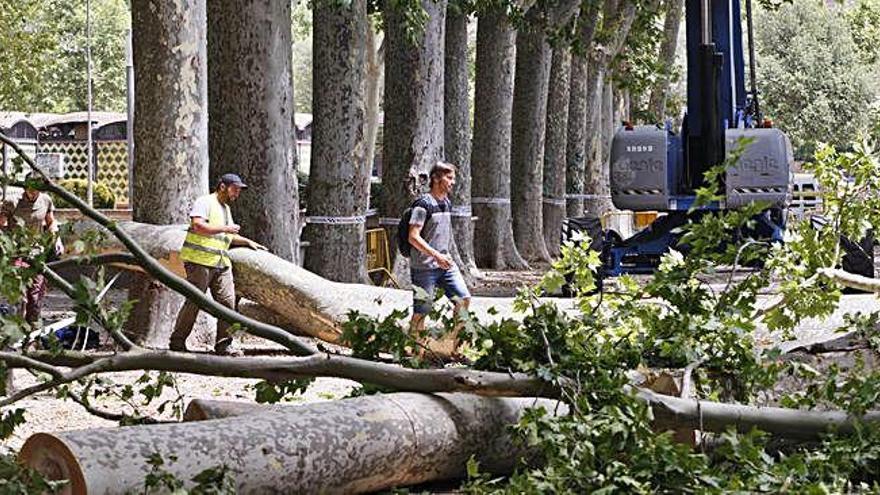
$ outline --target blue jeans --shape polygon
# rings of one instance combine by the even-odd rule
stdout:
[[[414,295],[414,303],[413,308],[415,314],[428,314],[431,310],[435,292],[438,287],[443,289],[446,296],[452,300],[466,299],[471,297],[460,271],[454,266],[448,270],[441,269],[417,270],[410,271]],[[416,287],[421,288],[426,294],[416,291]]]

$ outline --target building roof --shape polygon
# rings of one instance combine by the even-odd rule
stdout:
[[[48,118],[37,127],[43,127],[64,124],[84,123],[88,121],[88,112],[84,111],[74,112],[64,114],[57,114],[52,118]],[[127,114],[119,112],[107,112],[93,111],[91,114],[91,121],[95,127],[100,127],[112,123],[127,121]]]
[[[0,111],[0,129],[10,129],[18,123],[22,121],[28,122],[30,124],[35,127],[33,121],[29,118],[29,114],[22,112],[14,112]]]

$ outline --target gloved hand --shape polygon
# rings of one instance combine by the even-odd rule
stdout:
[[[54,252],[56,257],[59,257],[64,254],[64,246],[60,237],[55,239]]]

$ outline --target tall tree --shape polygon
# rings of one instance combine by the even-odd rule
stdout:
[[[446,1],[423,0],[421,4],[425,17],[411,11],[412,7],[398,2],[386,2],[384,13],[386,35],[385,40],[386,47],[385,56],[386,73],[383,139],[383,198],[380,208],[383,218],[398,218],[427,182],[427,173],[434,164],[443,158],[444,106],[444,86],[443,63]],[[405,258],[396,255],[393,272],[398,281],[407,286],[408,280]],[[391,239],[397,238],[396,220],[387,225]]]
[[[367,46],[368,31],[372,32],[367,15],[366,0],[355,0],[345,5],[332,0],[317,0],[313,7],[314,18],[313,49],[314,56],[312,151],[308,192],[309,221],[304,230],[304,237],[309,243],[305,264],[306,268],[326,278],[337,281],[367,283],[364,237],[370,167],[366,160],[365,123],[365,65]]]
[[[575,13],[578,5],[577,1],[568,0],[557,3],[539,1],[529,9],[517,34],[514,92],[512,118],[511,171],[511,198],[513,230],[517,248],[522,256],[529,261],[549,261],[550,257],[544,242],[542,209],[544,146],[548,88],[552,58],[547,32],[558,28],[558,24],[565,23]]]
[[[291,261],[298,260],[299,209],[297,188],[292,75],[291,8],[289,0],[208,0],[209,110],[210,156],[212,184],[224,173],[237,172],[248,183],[249,189],[236,203],[233,210],[243,235],[265,245],[274,254]]]
[[[548,94],[545,147],[543,170],[543,204],[542,211],[545,243],[549,253],[553,256],[559,255],[562,223],[566,215],[564,195],[566,182],[566,150],[568,126],[571,59],[571,52],[568,47],[561,45],[553,49]]]
[[[365,161],[366,173],[362,178],[365,182],[365,187],[369,188],[372,175],[373,165],[375,161],[377,140],[379,132],[379,117],[381,109],[381,103],[384,80],[384,55],[385,49],[384,34],[380,39],[376,23],[371,19],[366,32],[365,75],[365,128],[364,132],[366,143]],[[364,200],[364,209],[369,208],[371,199],[367,196]]]
[[[580,217],[583,213],[583,199],[584,175],[586,163],[585,159],[588,89],[587,83],[589,71],[588,54],[592,49],[595,34],[599,19],[599,0],[582,3],[578,21],[578,31],[574,42],[570,73],[569,108],[566,147],[566,212],[569,217]]]
[[[191,204],[194,199],[208,191],[207,53],[206,48],[206,6],[204,0],[173,1],[169,0],[132,0],[133,49],[136,93],[134,131],[135,151],[133,177],[133,220],[141,222],[159,224],[188,223]],[[145,345],[166,346],[173,322],[184,298],[144,274],[138,277],[129,291],[129,297],[138,301],[129,320],[128,331]]]
[[[468,58],[468,12],[463,1],[449,3],[446,21],[445,46],[445,81],[444,118],[445,130],[444,135],[446,160],[458,166],[456,185],[452,193],[452,200],[455,207],[452,219],[455,240],[462,263],[461,268],[464,274],[476,271],[476,262],[474,258],[472,209],[470,204],[471,198],[471,143],[472,133],[470,119],[469,77],[470,65]]]
[[[760,87],[762,91],[762,109],[791,139],[796,158],[805,159],[812,157],[819,141],[839,146],[847,146],[858,132],[866,127],[871,103],[878,97],[869,79],[876,83],[876,74],[861,64],[863,54],[854,41],[847,20],[839,11],[822,4],[795,3],[771,12],[762,8],[756,10],[756,23],[762,27],[756,33],[756,46],[760,63]],[[798,46],[798,50],[787,50],[785,46]]]
[[[648,110],[655,122],[662,122],[667,114],[666,109],[666,101],[675,70],[675,56],[684,5],[684,0],[665,0],[664,5],[665,15],[663,37],[658,58],[658,67],[662,70],[651,91]]]
[[[606,0],[603,7],[601,31],[597,35],[597,43],[595,48],[589,52],[591,62],[586,83],[588,92],[585,131],[586,138],[584,156],[597,158],[587,160],[584,189],[585,198],[584,207],[585,212],[598,216],[612,209],[608,179],[609,173],[609,164],[603,157],[603,149],[594,147],[601,146],[602,106],[602,95],[610,64],[623,48],[636,15],[638,6],[636,0]],[[652,8],[657,0],[650,0],[647,8]]]
[[[515,55],[515,32],[512,28],[505,9],[501,6],[492,6],[479,14],[477,38],[474,126],[472,158],[472,205],[474,214],[479,218],[475,226],[474,243],[475,255],[478,266],[497,269],[525,269],[528,265],[518,252],[514,241],[511,220],[510,188],[511,180],[510,160],[512,104]]]

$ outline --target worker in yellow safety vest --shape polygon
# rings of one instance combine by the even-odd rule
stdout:
[[[264,246],[238,234],[240,227],[233,222],[229,205],[236,200],[247,186],[238,175],[229,173],[222,176],[214,193],[196,198],[190,213],[191,223],[179,255],[184,264],[188,281],[203,291],[210,288],[213,299],[218,303],[235,310],[235,291],[230,259],[228,253],[229,246],[246,246],[252,249],[265,250]],[[186,340],[192,331],[199,309],[192,301],[187,300],[179,312],[169,344],[170,350],[187,352]],[[228,333],[229,323],[218,318],[214,352],[223,355],[241,355],[241,351],[233,345],[233,340]]]

